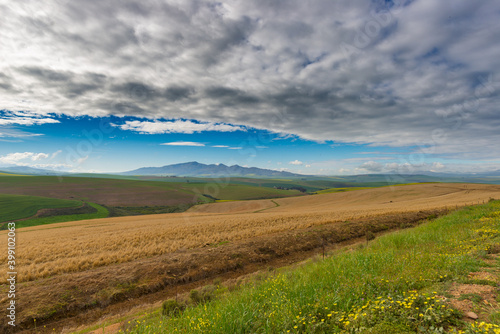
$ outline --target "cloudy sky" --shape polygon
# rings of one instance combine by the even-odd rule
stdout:
[[[352,174],[372,172],[467,171],[474,172],[500,169],[500,2],[495,0],[466,1],[458,0],[353,0],[349,1],[233,0],[71,1],[67,0],[15,1],[0,0],[0,159],[0,166],[22,165],[76,171],[123,171],[145,166],[156,166],[189,161],[246,165],[313,174]]]

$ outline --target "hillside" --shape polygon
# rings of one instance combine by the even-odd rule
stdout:
[[[167,206],[190,205],[202,202],[209,202],[215,199],[232,200],[240,200],[294,196],[301,195],[298,190],[281,190],[268,187],[260,187],[256,185],[248,185],[220,184],[212,182],[189,182],[179,179],[174,182],[163,182],[155,181],[84,177],[30,176],[0,175],[0,193],[6,194],[50,197],[61,199],[74,199],[88,201],[109,206],[124,206],[128,207],[151,206]]]
[[[2,209],[0,212],[0,223],[31,217],[36,214],[39,210],[44,209],[67,208],[74,208],[83,205],[83,202],[72,200],[64,200],[51,198],[30,196],[0,194],[0,208]]]

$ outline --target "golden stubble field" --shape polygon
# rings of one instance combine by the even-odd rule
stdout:
[[[445,208],[481,203],[492,198],[500,198],[500,186],[472,184],[424,184],[420,185],[398,186],[283,199],[217,203],[196,207],[185,213],[112,218],[56,224],[19,229],[17,233],[17,265],[19,282],[31,281],[46,277],[85,270],[169,253],[182,249],[189,249],[211,244],[236,241],[274,233],[305,228],[313,226],[367,217]],[[0,261],[6,264],[6,255],[4,251],[0,256]],[[6,231],[1,231],[0,238],[6,242]]]

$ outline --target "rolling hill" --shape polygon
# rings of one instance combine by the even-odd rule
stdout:
[[[13,167],[0,167],[0,172],[5,172],[15,174],[21,174],[42,175],[63,175],[68,174],[68,173],[61,171],[42,169],[24,166],[15,166]]]

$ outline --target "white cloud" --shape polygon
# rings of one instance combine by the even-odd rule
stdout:
[[[370,172],[378,172],[382,171],[383,167],[383,165],[377,162],[373,161],[369,161],[367,162],[362,164],[358,169]]]
[[[289,164],[294,165],[303,165],[303,162],[298,160],[294,160],[296,161],[290,161]]]
[[[435,171],[444,169],[446,166],[443,164],[439,162],[434,162],[432,163],[432,167],[431,171]]]
[[[233,147],[225,145],[215,145],[210,147],[217,148],[224,148],[234,150],[239,150],[243,148],[241,147]]]
[[[30,164],[29,160],[30,161],[37,161],[49,158],[49,154],[44,153],[22,152],[18,152],[14,153],[10,153],[4,156],[0,156],[0,163],[13,165],[26,166]]]
[[[31,158],[31,160],[36,161],[43,159],[47,159],[49,156],[48,154],[44,153],[37,153],[39,154],[34,154]]]
[[[55,119],[49,118],[41,118],[23,117],[14,116],[10,117],[4,117],[0,118],[0,125],[2,126],[13,125],[23,125],[30,126],[34,125],[51,124],[60,123],[60,121]]]
[[[196,132],[197,133],[207,131],[228,132],[241,131],[245,131],[244,127],[227,124],[205,123],[198,123],[188,120],[176,120],[174,121],[126,121],[125,124],[120,125],[112,124],[114,126],[118,127],[122,130],[127,130],[137,132],[144,134],[154,134],[177,133],[191,134]]]
[[[67,164],[36,164],[31,166],[31,167],[45,169],[64,169],[71,168],[74,166]]]
[[[42,136],[43,134],[32,133],[22,132],[24,131],[12,130],[7,131],[3,130],[6,132],[0,132],[0,137],[6,138],[7,137],[12,138],[16,138],[35,137]]]
[[[307,168],[310,168],[311,166],[312,165],[308,164],[304,166]]]
[[[83,164],[87,159],[88,161],[89,156],[88,155],[84,157],[82,157],[76,160],[76,164],[78,165]]]
[[[175,142],[163,143],[159,145],[174,146],[191,146],[202,147],[206,145],[202,143],[183,141],[177,141],[179,142]]]
[[[59,150],[57,151],[53,153],[52,152],[51,159],[53,159],[61,153],[62,153],[62,150]]]

